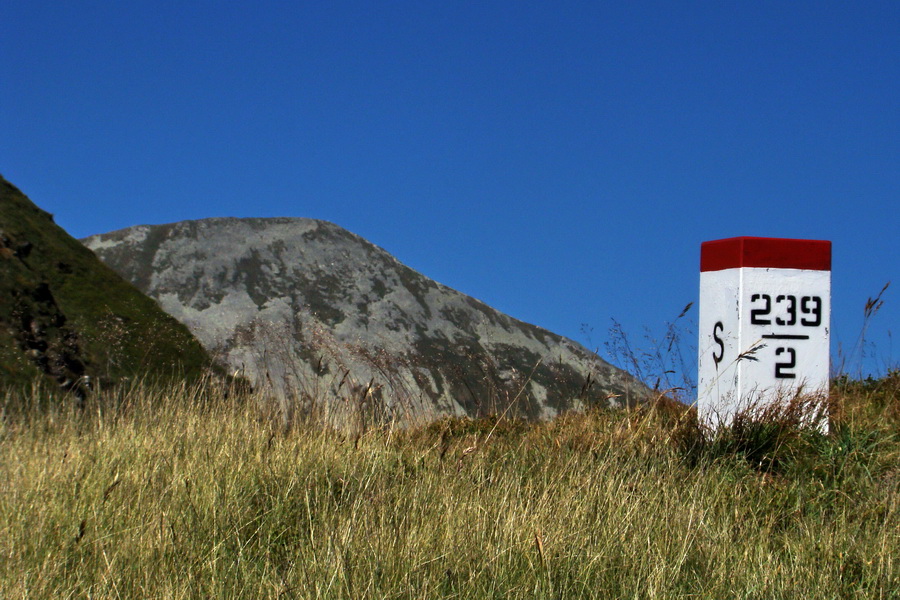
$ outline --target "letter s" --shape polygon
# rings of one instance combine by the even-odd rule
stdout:
[[[724,330],[724,324],[720,321],[715,324],[713,331],[713,339],[719,347],[719,353],[717,357],[715,350],[713,352],[713,358],[717,368],[724,356],[724,343],[718,334]]]

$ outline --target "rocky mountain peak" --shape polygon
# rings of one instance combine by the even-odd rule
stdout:
[[[235,219],[215,218],[162,225],[132,227],[82,240],[101,260],[158,302],[164,310],[186,325],[211,353],[231,369],[245,374],[258,386],[267,386],[277,393],[332,407],[353,398],[365,402],[370,397],[392,416],[431,417],[446,414],[475,416],[510,409],[515,414],[540,418],[593,404],[634,402],[646,396],[645,387],[573,341],[504,315],[479,301],[440,284],[411,269],[380,248],[330,222],[300,218]]]

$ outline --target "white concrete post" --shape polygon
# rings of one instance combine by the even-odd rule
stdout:
[[[713,427],[729,424],[735,412],[747,407],[789,398],[799,393],[828,393],[830,360],[831,241],[739,237],[701,243],[699,340],[698,411],[701,421]]]

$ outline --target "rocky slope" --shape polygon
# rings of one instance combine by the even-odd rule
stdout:
[[[218,218],[155,226],[138,226],[81,240],[105,262],[189,328],[215,357],[260,386],[268,387],[304,410],[336,410],[344,404],[370,405],[385,417],[433,417],[444,414],[473,416],[506,411],[523,416],[544,417],[593,404],[624,404],[646,398],[646,388],[575,342],[512,318],[474,299],[435,282],[400,263],[385,251],[332,223],[292,218],[260,219]]]
[[[12,184],[0,177],[0,389],[26,386],[43,377],[53,380],[64,388],[84,396],[89,381],[111,383],[126,378],[170,376],[199,376],[211,363],[208,354],[183,325],[162,311],[154,301],[148,298],[99,261],[96,256],[54,223],[51,215],[36,206]]]

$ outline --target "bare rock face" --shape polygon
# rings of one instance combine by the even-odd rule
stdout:
[[[217,218],[155,226],[138,226],[82,240],[101,260],[158,302],[164,310],[186,325],[217,360],[306,409],[336,410],[343,404],[355,403],[377,405],[382,417],[428,419],[444,415],[481,415],[500,412],[536,418],[549,418],[563,411],[594,405],[620,405],[642,401],[648,393],[644,386],[573,341],[509,317],[472,298],[433,281],[407,267],[380,248],[329,222],[296,218],[248,219]]]

